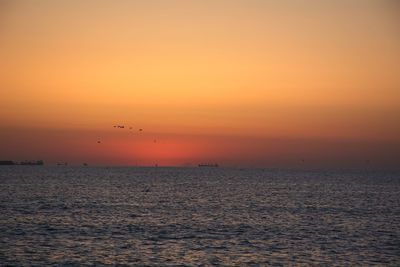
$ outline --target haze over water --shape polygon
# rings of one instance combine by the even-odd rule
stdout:
[[[72,266],[97,264],[102,265],[176,266],[221,265],[271,265],[286,266],[292,264],[298,265],[353,266],[398,266],[400,259],[400,173],[393,171],[343,171],[207,168],[140,168],[1,166],[0,171],[0,265],[49,265]]]

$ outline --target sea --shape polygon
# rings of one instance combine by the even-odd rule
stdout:
[[[400,266],[400,172],[377,170],[310,170],[276,169],[138,167],[0,166],[0,266]]]

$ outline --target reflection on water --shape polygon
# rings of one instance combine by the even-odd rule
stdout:
[[[326,171],[255,170],[184,168],[123,168],[10,166],[0,168],[0,264],[5,265],[78,265],[82,264],[161,265],[264,265],[268,264],[377,265],[396,265],[400,263],[400,177],[398,172]]]

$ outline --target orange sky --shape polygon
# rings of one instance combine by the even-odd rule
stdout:
[[[238,0],[170,1],[155,0],[129,1],[2,1],[0,6],[0,159],[42,159],[51,164],[61,161],[107,165],[190,165],[211,161],[230,166],[282,166],[297,167],[301,164],[314,167],[327,166],[363,167],[366,160],[379,167],[400,166],[400,103],[400,5],[393,0],[285,1]],[[112,128],[116,124],[132,126],[133,130]]]

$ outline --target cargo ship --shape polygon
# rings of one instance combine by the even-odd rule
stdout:
[[[198,164],[198,167],[218,167],[220,166],[216,163],[212,164],[208,163],[204,163],[202,164]]]
[[[39,160],[35,161],[26,161],[20,162],[19,166],[20,165],[44,165],[44,162],[42,160]]]

